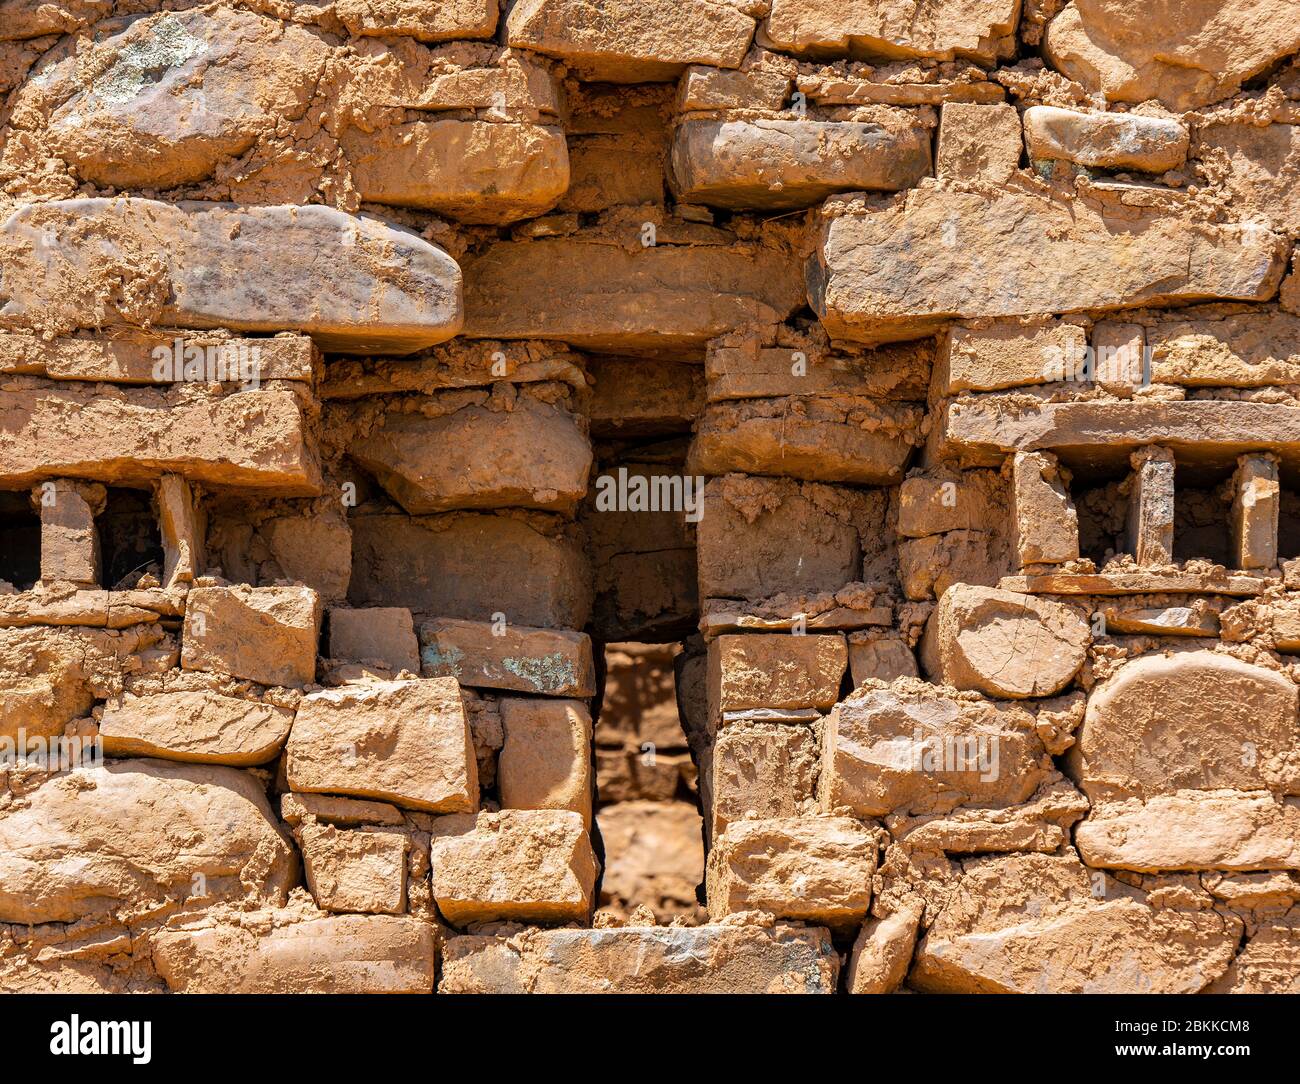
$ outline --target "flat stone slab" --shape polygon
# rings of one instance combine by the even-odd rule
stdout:
[[[604,0],[598,5],[585,0],[519,0],[511,4],[506,19],[507,44],[560,58],[583,79],[627,83],[674,78],[685,64],[698,63],[727,68],[738,68],[753,38],[755,22],[738,4],[708,0],[680,0],[670,5],[648,5],[635,0]]]
[[[570,169],[564,132],[556,127],[531,124],[449,120],[416,121],[368,134],[352,128],[344,143],[357,189],[364,201],[431,210],[467,223],[507,223],[541,214],[555,205],[569,187]]]
[[[1242,574],[1209,575],[1197,573],[1171,572],[1138,572],[1086,574],[1052,573],[1003,577],[998,585],[1002,590],[1030,594],[1046,594],[1072,596],[1162,593],[1212,594],[1248,597],[1259,595],[1269,586],[1281,582],[1277,577],[1266,578]]]
[[[39,376],[53,380],[110,382],[116,384],[165,385],[189,379],[219,380],[229,383],[247,384],[275,379],[310,383],[320,355],[309,337],[288,334],[269,337],[231,337],[216,333],[170,333],[161,331],[125,328],[89,337],[64,336],[48,341],[27,332],[0,333],[0,373]],[[159,355],[160,347],[168,353]]]
[[[17,489],[48,479],[70,476],[112,484],[150,484],[166,473],[178,473],[190,480],[218,486],[248,487],[285,496],[316,495],[321,487],[320,467],[308,443],[302,409],[291,391],[269,387],[223,395],[182,397],[155,388],[106,388],[100,384],[39,383],[6,391],[0,398],[0,485]]]
[[[550,696],[586,698],[596,693],[591,641],[586,633],[450,619],[437,619],[420,626],[422,672],[428,677],[453,677],[464,686],[500,689]]]
[[[350,443],[349,455],[374,475],[387,492],[412,515],[463,509],[521,507],[556,511],[571,515],[586,493],[592,461],[591,447],[577,415],[521,393],[508,411],[474,403],[433,416],[395,411],[386,414],[369,434]]]
[[[1275,293],[1285,267],[1286,241],[1262,226],[1205,224],[1158,212],[1115,214],[1088,198],[1058,199],[1011,188],[992,196],[940,187],[909,190],[903,202],[873,211],[861,196],[846,201],[824,220],[819,243],[807,268],[809,303],[833,338],[874,343],[918,338],[936,332],[950,319],[1070,313],[1209,299],[1265,301]]]
[[[1004,40],[1015,31],[1019,7],[1013,0],[981,0],[975,3],[933,4],[918,0],[859,0],[848,4],[833,0],[773,0],[770,16],[763,25],[763,38],[778,50],[819,57],[857,56],[902,58],[923,57],[946,60],[961,57],[990,65],[1014,43]]]
[[[550,809],[504,809],[499,812],[439,817],[433,821],[430,833],[431,890],[443,920],[456,925],[489,921],[555,922],[586,922],[590,914],[598,868],[582,816],[574,811]]]
[[[1130,169],[1159,173],[1180,167],[1186,158],[1190,138],[1187,125],[1174,119],[1095,111],[1076,111],[1047,106],[1033,106],[1025,111],[1023,119],[1026,143],[1032,160],[1067,160],[1089,167],[1109,169]]]
[[[21,205],[0,226],[0,255],[5,269],[0,284],[0,327],[63,325],[66,329],[149,322],[173,326],[267,332],[296,331],[310,334],[323,349],[346,353],[410,353],[457,335],[462,319],[460,270],[453,258],[414,234],[323,206],[248,207],[188,201],[175,204],[119,197],[74,199]],[[129,306],[119,302],[124,282],[131,285]]]
[[[438,813],[467,813],[477,809],[479,792],[472,738],[461,693],[454,681],[412,679],[358,683],[314,692],[302,699],[285,750],[286,777],[294,791],[346,795],[390,802],[402,807]]]
[[[427,920],[410,916],[362,915],[325,915],[264,930],[209,920],[159,931],[153,939],[153,963],[171,991],[182,993],[429,993],[433,990],[437,942],[436,927]]]
[[[776,248],[753,244],[687,246],[662,243],[643,248],[638,233],[628,237],[634,251],[613,242],[563,238],[523,242],[501,241],[465,261],[467,338],[561,340],[584,348],[638,351],[702,347],[708,340],[746,324],[780,322],[804,303],[796,262]]]
[[[825,928],[779,925],[769,928],[754,926],[632,927],[613,929],[530,930],[511,936],[470,935],[450,938],[445,945],[440,993],[835,993],[840,962]]]
[[[1281,799],[1266,791],[1187,791],[1124,802],[1095,802],[1089,816],[1076,827],[1076,843],[1081,857],[1092,867],[1143,872],[1217,870],[1246,871],[1255,870],[1300,869],[1300,798]]]
[[[864,397],[843,399],[786,397],[709,404],[698,419],[687,463],[687,473],[714,476],[737,472],[821,482],[884,485],[900,482],[919,436],[924,413],[919,405],[877,402]]]
[[[733,209],[775,209],[808,206],[837,191],[896,191],[914,185],[931,170],[930,132],[904,113],[910,124],[890,127],[882,124],[850,121],[783,120],[687,120],[675,130],[671,161],[672,177],[679,200]]]
[[[158,589],[119,591],[84,589],[67,594],[50,595],[37,591],[19,592],[0,596],[0,628],[22,628],[36,626],[77,626],[114,629],[156,622],[161,616],[174,617],[184,615],[185,593]]]
[[[147,696],[125,695],[120,701],[108,704],[98,728],[107,756],[148,756],[184,762],[222,764],[243,767],[266,763],[280,753],[293,721],[293,711],[267,703],[223,695],[207,690],[166,692]]]
[[[1060,454],[1069,465],[1109,466],[1126,464],[1132,451],[1152,443],[1174,450],[1180,463],[1189,462],[1226,466],[1235,463],[1237,456],[1250,451],[1275,451],[1287,465],[1300,464],[1300,409],[1283,404],[1221,400],[1152,401],[1148,400],[1090,400],[1047,402],[1013,394],[965,397],[948,403],[941,414],[944,444],[969,465],[996,465],[1008,454],[1018,451],[1048,450]]]

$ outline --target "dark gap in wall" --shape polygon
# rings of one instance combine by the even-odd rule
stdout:
[[[1228,471],[1219,472],[1222,478],[1202,471],[1192,475],[1180,465],[1175,470],[1174,560],[1180,562],[1195,559],[1209,560],[1226,566],[1232,564],[1231,521],[1231,499],[1225,484],[1230,476]]]
[[[19,590],[27,590],[34,586],[40,575],[41,532],[39,515],[31,508],[28,491],[16,492],[0,492],[0,581],[8,582]]]
[[[102,565],[102,585],[110,589],[130,589],[144,573],[151,573],[161,579],[163,560],[162,540],[152,496],[148,491],[123,488],[108,488],[104,511],[96,518]]]

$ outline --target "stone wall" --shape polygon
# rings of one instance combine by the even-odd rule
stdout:
[[[1300,25],[1288,0],[1193,0],[1150,12],[1124,0],[676,0],[450,0],[0,0],[0,991],[673,992],[1295,991],[1300,988],[1300,358]]]

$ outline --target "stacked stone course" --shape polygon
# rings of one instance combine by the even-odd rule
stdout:
[[[1125,0],[448,0],[0,0],[0,990],[151,992],[1276,992],[1300,988],[1300,22],[1290,0],[1192,0],[1149,17]]]

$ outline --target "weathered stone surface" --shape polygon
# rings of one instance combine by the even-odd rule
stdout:
[[[899,577],[905,595],[909,600],[923,601],[938,597],[955,585],[986,586],[996,584],[1010,569],[1013,561],[1003,532],[977,529],[958,529],[943,534],[899,542],[898,550]]]
[[[911,817],[895,814],[886,819],[893,838],[917,852],[942,852],[950,856],[1013,852],[1057,853],[1072,840],[1071,829],[1089,810],[1088,800],[1067,781],[1060,779],[1041,787],[1028,802],[1001,808],[959,808],[948,814]],[[1038,727],[1041,736],[1046,728],[1040,716]],[[1056,742],[1063,736],[1058,730]]]
[[[811,727],[797,724],[748,722],[727,724],[717,735],[711,756],[711,838],[718,839],[730,823],[739,821],[749,813],[762,819],[795,817],[812,813],[816,810],[815,782],[820,760],[817,739]]]
[[[672,78],[687,64],[698,63],[727,68],[739,67],[754,34],[754,20],[731,0],[684,0],[666,10],[621,0],[595,5],[586,0],[513,0],[506,18],[506,39],[510,45],[558,57],[590,81],[635,82]]]
[[[711,341],[705,356],[708,403],[741,400],[791,398],[808,401],[799,405],[812,405],[811,400],[842,400],[856,407],[925,399],[930,385],[934,358],[933,344],[925,341],[892,345],[874,351],[840,343],[824,344],[814,330],[806,339],[786,339],[787,327],[763,334],[742,328],[737,333]],[[778,346],[771,340],[787,340]]]
[[[687,464],[688,472],[712,475],[740,472],[830,483],[885,485],[899,480],[918,440],[916,436],[922,414],[919,406],[847,397],[749,399],[742,402],[711,403],[698,421]]]
[[[1298,780],[1293,750],[1300,721],[1296,686],[1283,675],[1220,653],[1203,650],[1145,657],[1132,661],[1092,693],[1076,750],[1079,786],[1093,799],[1147,798],[1185,790],[1236,790],[1295,789]]]
[[[328,612],[330,658],[354,662],[381,661],[395,674],[403,670],[418,674],[420,667],[419,646],[410,610],[397,607],[376,607],[360,609],[331,608]]]
[[[346,353],[370,352],[408,353],[452,337],[461,329],[461,275],[453,258],[414,234],[322,206],[240,208],[224,204],[188,202],[173,204],[137,199],[83,198],[20,206],[0,226],[0,252],[5,259],[0,326],[74,327],[155,322],[182,327],[305,332],[326,349]],[[118,296],[122,280],[134,284],[129,299]]]
[[[591,748],[592,734],[591,717],[584,703],[578,700],[538,700],[506,696],[499,705],[505,741],[498,755],[497,775],[502,807],[509,809],[561,809],[579,813],[589,828],[592,814]]]
[[[949,446],[967,462],[985,465],[1017,450],[1087,449],[1093,462],[1117,466],[1126,463],[1131,452],[1156,442],[1189,459],[1230,464],[1245,451],[1273,451],[1290,463],[1300,442],[1300,412],[1288,404],[1205,399],[1167,402],[1149,400],[1113,401],[1086,400],[1030,403],[1001,395],[959,399],[949,404],[943,416],[944,436]]]
[[[936,158],[936,176],[942,181],[983,181],[987,183],[1005,183],[1019,168],[1022,149],[1021,117],[1014,107],[1003,103],[983,104],[947,102],[942,109]]]
[[[1157,18],[1152,10],[1131,7],[1122,0],[1074,0],[1048,24],[1044,52],[1055,68],[1111,101],[1142,102],[1156,97],[1173,110],[1191,109],[1231,95],[1247,80],[1279,59],[1300,49],[1300,28],[1270,0],[1208,0],[1162,5]]]
[[[1020,567],[1039,564],[1060,564],[1079,558],[1079,533],[1078,514],[1067,493],[1069,475],[1063,476],[1057,459],[1049,453],[1025,452],[1014,455],[1012,473],[1012,499],[1016,548]]]
[[[1198,318],[1175,314],[1164,317],[1145,330],[1145,340],[1150,352],[1151,382],[1191,386],[1225,386],[1248,387],[1287,384],[1300,378],[1300,318],[1286,313],[1267,310]]]
[[[853,924],[863,919],[871,902],[871,886],[876,867],[877,847],[875,834],[860,822],[846,816],[732,821],[723,837],[714,840],[708,861],[707,879],[710,916],[715,920],[736,912],[759,910],[783,917],[836,926]]]
[[[6,17],[0,34],[0,40],[18,40],[38,37],[50,34],[71,32],[111,12],[113,0],[33,0],[5,0],[0,6],[0,12]]]
[[[103,485],[79,483],[68,480],[53,480],[43,484],[33,492],[33,501],[40,510],[41,580],[45,582],[58,581],[95,585],[100,582],[101,558],[99,538],[95,526],[95,517],[103,512],[106,493]]]
[[[1166,447],[1148,446],[1133,453],[1130,460],[1133,472],[1128,481],[1128,508],[1126,534],[1127,549],[1138,565],[1159,567],[1172,565],[1174,560],[1175,483],[1176,462],[1173,453]]]
[[[570,811],[505,809],[498,813],[447,816],[434,820],[429,844],[433,894],[442,917],[452,925],[501,920],[544,922],[586,921],[591,913],[597,866],[581,815]]]
[[[333,6],[341,22],[351,33],[361,36],[409,35],[421,41],[434,42],[460,38],[491,38],[497,26],[500,5],[492,0],[445,0],[432,6],[419,0],[333,0]]]
[[[709,645],[709,700],[713,713],[768,708],[796,709],[814,707],[827,708],[836,703],[847,664],[847,647],[842,635],[741,634],[720,636]]]
[[[991,508],[998,503],[998,490],[1002,488],[1002,480],[991,472],[968,472],[948,475],[912,472],[899,488],[897,533],[904,538],[922,538],[954,531],[975,529],[982,526]]]
[[[949,394],[971,391],[987,391],[1075,378],[1082,375],[1087,345],[1086,330],[1080,325],[1053,320],[1049,321],[1009,321],[986,326],[969,327],[957,324],[943,338],[937,361],[941,381]]]
[[[1024,112],[1025,143],[1033,160],[1066,160],[1088,167],[1119,170],[1130,169],[1159,174],[1180,167],[1186,159],[1190,139],[1187,126],[1178,120],[1129,114],[1101,112],[1081,112],[1048,106],[1033,106]]]
[[[315,680],[317,646],[322,615],[319,595],[309,587],[198,587],[187,595],[181,664],[184,669],[224,673],[270,685],[305,685]]]
[[[846,976],[848,990],[854,994],[877,994],[890,993],[902,983],[910,966],[923,907],[917,900],[909,902],[883,919],[873,918],[864,924],[853,946]]]
[[[1157,795],[1144,800],[1097,802],[1074,836],[1081,856],[1091,867],[1143,871],[1300,869],[1300,799],[1279,799],[1266,791],[1194,791]]]
[[[1243,119],[1234,123],[1208,124],[1198,128],[1191,156],[1227,172],[1222,181],[1233,206],[1245,206],[1274,229],[1294,236],[1300,229],[1300,197],[1294,180],[1300,165],[1300,123],[1274,123],[1261,126]]]
[[[402,826],[403,814],[396,806],[386,803],[328,795],[289,792],[281,795],[281,818],[294,827],[311,817],[320,823],[344,827],[371,826]]]
[[[792,86],[793,65],[785,58],[780,58],[764,50],[752,50],[738,71],[703,65],[690,65],[678,82],[677,106],[680,113],[702,110],[760,108],[778,111],[785,105]]]
[[[423,518],[378,514],[352,517],[354,562],[349,598],[355,606],[407,606],[418,613],[490,622],[496,612],[524,625],[580,628],[586,624],[592,605],[591,570],[581,546],[571,535],[548,523],[513,516],[460,514]]]
[[[363,200],[434,211],[465,222],[501,224],[538,215],[554,207],[569,187],[569,159],[563,131],[543,125],[451,120],[413,121],[372,134],[359,132],[344,141],[354,181]]]
[[[1262,923],[1259,929],[1250,935],[1243,950],[1233,961],[1225,973],[1208,991],[1212,993],[1275,993],[1296,992],[1300,973],[1300,931],[1293,915],[1280,918],[1271,918]]]
[[[410,842],[403,833],[380,829],[340,830],[330,825],[305,825],[296,832],[302,849],[306,882],[318,906],[329,912],[356,912],[382,914],[399,914],[406,910],[407,855]]]
[[[859,817],[883,816],[892,812],[943,812],[960,805],[1005,806],[1025,802],[1051,774],[1050,760],[1034,730],[1033,716],[1017,705],[997,706],[976,698],[955,697],[924,683],[903,679],[888,688],[856,691],[834,709],[825,722],[819,792],[823,810],[849,809]]]
[[[142,756],[196,763],[222,764],[244,767],[267,763],[279,753],[287,739],[294,716],[292,711],[268,703],[223,695],[209,689],[144,695],[125,694],[120,702],[108,704],[98,728],[107,756]]]
[[[27,125],[35,126],[35,115],[41,118],[49,148],[74,167],[81,177],[101,186],[170,188],[207,178],[222,159],[239,157],[279,121],[298,121],[307,110],[330,52],[322,38],[302,28],[249,12],[217,8],[145,15],[42,69],[40,78],[25,85],[17,103]]]
[[[268,928],[200,920],[165,929],[154,937],[153,962],[170,990],[185,993],[431,993],[433,989],[437,940],[434,926],[425,919],[401,916],[341,915],[314,918]]]
[[[1300,856],[1300,818],[1295,799],[1283,797],[1300,789],[1295,746],[1298,716],[1296,686],[1282,675],[1223,654],[1197,651],[1137,659],[1094,692],[1069,764],[1094,808],[1075,833],[1082,856],[1093,866],[1142,870],[1295,868]]]
[[[1222,571],[1201,572],[1197,571],[1123,570],[1096,574],[1082,573],[1046,573],[1004,577],[1000,585],[1003,589],[1021,593],[1075,597],[1092,595],[1115,596],[1151,593],[1206,593],[1250,597],[1261,595],[1269,584],[1268,580],[1255,575]]]
[[[922,188],[910,191],[902,202],[877,211],[851,201],[823,224],[820,243],[808,266],[809,302],[833,337],[872,343],[916,338],[936,331],[946,319],[1065,313],[1214,298],[1264,301],[1276,291],[1283,270],[1284,246],[1278,236],[1260,227],[1198,224],[1161,212],[1121,220],[1084,198],[1066,202],[1009,189],[992,196],[955,190]]]
[[[507,409],[493,409],[491,405],[469,405],[442,414],[386,413],[373,431],[350,445],[349,456],[372,473],[407,512],[417,515],[461,509],[520,507],[571,513],[585,494],[592,462],[592,450],[576,416],[563,409],[521,395]]]
[[[1232,482],[1233,488],[1232,525],[1233,567],[1244,569],[1271,569],[1277,566],[1280,495],[1278,460],[1276,456],[1264,454],[1240,457]]]
[[[803,303],[792,256],[773,247],[754,244],[722,246],[642,245],[638,224],[627,238],[634,251],[616,244],[566,238],[494,244],[465,261],[465,334],[472,338],[529,338],[564,341],[581,347],[599,350],[669,350],[698,345],[741,324],[779,322]]]
[[[594,665],[590,639],[585,633],[450,619],[438,619],[420,626],[422,669],[427,677],[450,676],[465,685],[561,697],[586,697],[595,694]]]
[[[192,582],[205,565],[205,535],[206,522],[197,505],[195,489],[181,475],[165,473],[159,480],[155,490],[159,532],[164,554],[162,585],[168,589],[174,589]]]
[[[124,629],[86,628],[84,620],[69,628],[16,627],[0,628],[0,672],[5,676],[0,686],[0,737],[15,741],[21,732],[31,737],[54,737],[63,734],[66,723],[89,714],[96,700],[110,696],[132,670],[149,671],[174,666],[177,652],[176,641],[155,624],[136,624]]]
[[[445,946],[441,993],[834,993],[840,964],[827,930],[778,924],[773,928],[742,926],[658,927],[588,930],[525,931],[509,937],[479,936],[452,937]]]
[[[287,779],[292,789],[312,793],[335,793],[390,801],[402,807],[442,813],[473,812],[478,806],[478,781],[472,739],[460,691],[453,680],[443,679],[416,679],[363,683],[318,691],[303,698],[285,749]]]
[[[896,638],[874,637],[870,634],[853,633],[849,635],[848,648],[850,672],[855,690],[868,680],[890,682],[899,677],[919,678],[915,654],[905,641]]]
[[[26,796],[25,803],[0,812],[0,921],[21,923],[72,922],[91,916],[142,915],[153,909],[190,900],[282,902],[297,873],[293,849],[281,832],[260,785],[249,775],[231,768],[172,764],[154,760],[125,760],[54,775]]]
[[[276,387],[218,395],[185,396],[161,390],[111,387],[106,385],[35,382],[0,396],[0,482],[17,487],[68,475],[112,484],[149,485],[169,471],[200,482],[241,486],[284,495],[309,495],[320,491],[320,470],[309,442],[301,409],[291,393]]]
[[[1105,878],[1101,897],[1094,894],[1092,873],[1073,856],[1015,855],[976,860],[966,865],[960,883],[920,944],[908,982],[911,987],[928,992],[963,993],[1195,993],[1221,977],[1237,950],[1241,921],[1212,911],[1150,906],[1141,893]]]
[[[220,332],[190,332],[182,337],[156,330],[119,327],[98,332],[95,337],[60,336],[47,340],[29,331],[0,332],[0,372],[45,377],[52,380],[164,385],[196,378],[248,385],[269,380],[310,381],[320,355],[309,337],[285,333],[273,336],[239,337]]]
[[[921,0],[873,0],[848,6],[829,0],[773,0],[770,17],[763,25],[764,37],[777,49],[816,56],[841,55],[900,58],[921,57],[949,60],[960,56],[987,64],[1008,53],[1019,9],[1013,0],[980,0],[972,4],[951,5],[926,3]]]
[[[1089,624],[1079,613],[1062,603],[992,588],[958,584],[945,591],[927,625],[921,648],[921,658],[932,680],[961,689],[976,690],[990,696],[1013,699],[1050,696],[1065,688],[1082,666],[1090,636]]]
[[[1194,606],[1144,607],[1125,606],[1121,603],[1102,606],[1096,612],[1103,616],[1107,632],[1124,633],[1144,633],[1160,635],[1216,636],[1220,627],[1217,613],[1209,607]]]
[[[862,544],[851,517],[854,512],[871,515],[848,491],[792,481],[731,476],[709,480],[704,489],[704,514],[697,529],[700,598],[764,598],[783,592],[834,591],[861,578]]]
[[[676,129],[672,153],[672,180],[680,200],[733,209],[776,209],[808,206],[837,191],[893,191],[910,187],[931,170],[929,134],[904,113],[888,124],[850,121],[782,120],[687,120]]]

